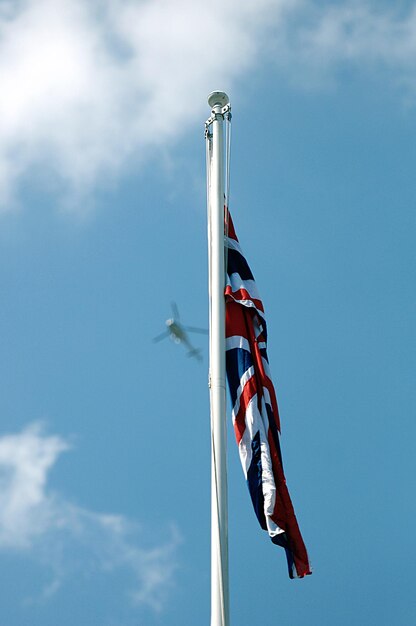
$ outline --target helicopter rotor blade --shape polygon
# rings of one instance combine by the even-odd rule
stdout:
[[[157,336],[153,338],[152,342],[156,343],[168,337],[170,333],[168,332],[170,331],[164,331],[164,332]]]
[[[180,316],[177,304],[175,303],[177,302],[172,301],[171,304],[171,306],[173,314],[173,318],[176,320],[180,320]]]
[[[197,333],[201,334],[208,335],[208,330],[200,328],[189,326],[183,326],[184,329],[188,332]]]

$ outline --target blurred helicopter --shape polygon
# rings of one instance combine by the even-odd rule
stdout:
[[[208,331],[204,329],[183,325],[180,321],[180,317],[178,308],[175,302],[171,302],[173,317],[166,320],[167,330],[152,339],[156,343],[168,337],[177,344],[183,343],[188,350],[188,357],[195,357],[198,361],[202,361],[201,350],[200,348],[195,348],[190,342],[187,334],[188,332],[204,334],[208,334]]]

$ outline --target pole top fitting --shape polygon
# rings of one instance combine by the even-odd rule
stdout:
[[[229,99],[228,95],[224,92],[220,91],[215,91],[211,93],[210,93],[208,97],[208,103],[212,110],[213,108],[217,106],[221,108],[221,109],[227,105],[229,104]]]

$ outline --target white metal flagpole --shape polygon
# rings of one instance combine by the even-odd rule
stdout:
[[[211,432],[212,451],[211,476],[211,626],[229,626],[228,536],[228,513],[226,451],[226,379],[225,356],[225,296],[224,207],[224,114],[229,106],[229,97],[223,92],[217,91],[209,95],[208,102],[213,113],[207,122],[208,160],[207,164],[209,185],[208,190],[209,266],[210,312],[210,372]]]

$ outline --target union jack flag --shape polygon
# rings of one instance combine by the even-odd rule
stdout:
[[[259,297],[253,275],[241,250],[231,218],[226,210],[228,231],[225,238],[227,253],[226,318],[226,361],[227,375],[232,405],[232,417],[240,458],[257,518],[262,528],[267,531],[273,543],[285,548],[290,578],[303,577],[311,572],[308,556],[297,522],[284,475],[279,439],[280,427],[278,408],[273,384],[271,380],[267,352],[267,331],[263,305]]]

